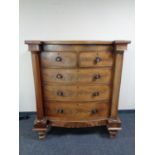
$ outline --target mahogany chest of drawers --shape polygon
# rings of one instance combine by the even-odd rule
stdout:
[[[37,115],[34,124],[34,130],[38,132],[40,139],[43,139],[49,126],[65,127],[70,128],[89,127],[105,125],[107,128],[111,137],[115,137],[117,131],[121,130],[121,122],[118,115],[118,105],[121,76],[123,57],[124,52],[127,48],[128,41],[25,41],[28,46],[32,56],[33,73],[34,77],[36,100]]]

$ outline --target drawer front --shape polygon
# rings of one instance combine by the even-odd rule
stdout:
[[[93,83],[97,83],[110,84],[112,81],[112,69],[104,68],[105,69],[101,68],[101,69],[92,68],[90,69],[79,69],[78,74],[78,82],[82,82],[85,83],[89,82],[93,84]]]
[[[66,82],[68,83],[77,82],[77,70],[75,69],[44,69],[46,68],[42,69],[42,73],[43,83],[47,84],[56,83],[54,82],[61,83],[65,83],[63,82],[67,83]]]
[[[54,119],[60,119],[61,121],[65,120],[70,121],[75,120],[73,121],[77,120],[81,121],[85,120],[94,119],[103,119],[108,117],[109,113],[109,105],[108,103],[94,102],[93,103],[91,102],[82,103],[80,102],[73,103],[59,102],[46,102],[45,105],[45,113],[46,117]]]
[[[102,51],[100,52],[81,52],[79,56],[79,66],[82,67],[97,67],[108,66],[112,66],[113,64],[113,53],[109,51]]]
[[[110,98],[110,87],[106,85],[93,85],[95,86],[91,85],[93,86],[80,86],[78,89],[78,100],[81,101],[96,101],[105,100],[109,100]]]
[[[111,93],[110,91],[110,87],[107,85],[93,85],[87,86],[67,85],[44,85],[44,100],[48,100],[63,101],[92,101],[109,100],[110,98]]]
[[[43,82],[46,84],[49,84],[57,82],[60,83],[66,82],[69,83],[77,83],[75,82],[84,83],[99,83],[110,84],[112,80],[112,69],[107,69],[109,68],[103,69],[98,69],[94,68],[92,69],[42,69],[43,78]]]
[[[41,63],[42,67],[48,68],[61,67],[61,68],[68,67],[76,67],[77,65],[77,56],[76,52],[42,52],[41,55]]]
[[[53,86],[48,85],[44,85],[44,99],[46,100],[50,100],[65,101],[69,101],[76,100],[77,94],[77,87],[75,85],[71,86],[59,86],[61,85],[57,86],[53,85]]]

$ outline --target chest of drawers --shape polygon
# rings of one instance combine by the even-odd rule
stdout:
[[[129,41],[25,41],[31,51],[33,71],[35,87],[37,115],[34,124],[34,130],[38,132],[40,139],[43,139],[49,126],[65,127],[70,128],[101,126],[106,126],[109,132],[111,137],[115,137],[117,131],[121,130],[121,122],[118,113],[118,105],[121,76],[123,57],[124,52],[127,48]]]

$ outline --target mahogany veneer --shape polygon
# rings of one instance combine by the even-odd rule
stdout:
[[[124,51],[127,49],[127,45],[131,41],[36,41],[25,41],[31,52],[35,87],[36,101],[37,115],[34,124],[34,130],[38,132],[40,140],[41,139],[45,138],[45,134],[49,126],[54,126],[71,128],[88,127],[106,125],[111,137],[115,137],[117,131],[121,130],[121,122],[118,115],[118,105],[122,68]]]

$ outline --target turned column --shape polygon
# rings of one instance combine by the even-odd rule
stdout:
[[[37,112],[36,113],[36,118],[34,123],[34,127],[33,130],[38,131],[39,137],[41,139],[43,139],[45,136],[45,132],[47,129],[47,122],[44,115],[43,100],[41,85],[41,80],[40,63],[40,55],[42,44],[40,41],[25,41],[26,44],[28,44],[29,51],[31,52],[32,62],[33,72],[35,88],[36,105]]]
[[[119,96],[121,80],[122,73],[123,59],[124,52],[127,48],[128,43],[131,43],[128,41],[114,41],[113,45],[114,47],[114,62],[113,75],[112,96],[111,105],[110,118],[109,118],[107,127],[109,131],[111,137],[115,137],[117,132],[117,131],[121,130],[121,122],[118,116],[118,108]]]

